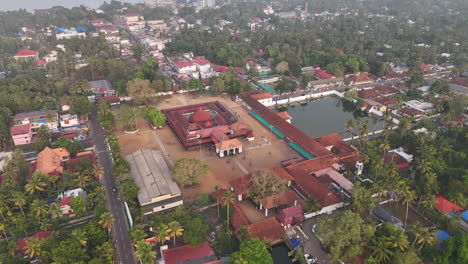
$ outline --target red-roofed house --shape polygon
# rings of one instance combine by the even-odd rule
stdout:
[[[74,213],[70,206],[71,198],[72,200],[73,196],[67,196],[69,197],[62,198],[59,203],[59,207],[62,213],[62,215],[66,215],[70,216],[74,214]]]
[[[420,63],[420,66],[423,70],[425,72],[431,71],[432,69],[430,66],[424,63]]]
[[[272,195],[262,199],[259,201],[260,207],[261,210],[265,209],[265,216],[268,216],[268,212],[270,209],[274,209],[280,207],[287,207],[291,205],[296,207],[297,203],[298,198],[299,199],[295,192],[292,190],[288,190],[288,191],[281,193]]]
[[[65,148],[60,148],[52,149],[47,147],[37,155],[37,163],[36,170],[41,172],[45,174],[49,174],[60,175],[64,172],[64,162],[68,161],[70,155]]]
[[[370,78],[369,73],[365,72],[358,75],[353,76],[348,80],[350,80],[350,84],[355,85],[359,85],[370,84],[374,83],[374,80]]]
[[[260,93],[251,95],[252,98],[260,102],[261,104],[266,105],[270,105],[272,103],[273,97],[271,93],[269,92],[265,92],[267,93]]]
[[[364,90],[360,90],[358,93],[358,96],[363,99],[374,98],[375,98],[381,95],[380,94],[377,90],[373,89],[368,89]]]
[[[212,70],[210,61],[205,59],[202,57],[196,57],[192,59],[192,61],[195,65],[198,71],[200,72],[202,79],[208,78],[212,77],[213,73],[213,70]]]
[[[271,217],[256,223],[248,225],[247,228],[250,237],[254,237],[260,239],[273,245],[281,241],[283,236],[285,232],[283,227],[279,221],[275,217]]]
[[[20,125],[11,127],[10,130],[10,134],[12,138],[15,145],[15,146],[27,144],[30,144],[32,139],[32,133],[31,126],[30,124],[26,124],[24,125]]]
[[[229,67],[220,65],[217,65],[213,67],[213,70],[218,73],[221,74],[219,73],[223,73],[229,70]]]
[[[329,79],[336,78],[336,77],[324,71],[319,69],[315,69],[314,74],[316,78],[321,79]]]
[[[280,223],[285,226],[289,226],[297,222],[301,221],[305,219],[303,209],[302,211],[302,207],[299,203],[298,205],[282,209],[279,213],[275,216]]]
[[[196,71],[197,70],[196,65],[195,65],[190,61],[182,59],[183,60],[174,61],[173,63],[175,70],[179,73],[183,73],[188,74]]]
[[[24,255],[27,249],[27,241],[31,238],[35,238],[39,241],[46,239],[51,236],[52,232],[50,231],[41,231],[27,238],[25,238],[17,242],[17,249]]]
[[[454,212],[462,210],[463,208],[449,201],[444,197],[440,194],[439,194],[435,196],[435,205],[434,203],[435,209],[444,214],[448,214]]]
[[[278,112],[277,115],[281,117],[281,118],[289,123],[291,123],[292,117],[287,113],[289,112],[286,111],[282,112]]]
[[[39,67],[45,67],[47,63],[47,61],[45,60],[41,60],[43,59],[36,61],[36,65]]]
[[[34,61],[38,61],[39,59],[39,52],[32,50],[26,49],[22,49],[24,50],[21,50],[17,53],[15,54],[13,58],[16,60],[23,59],[33,59]]]
[[[187,264],[191,263],[204,264],[219,264],[220,262],[214,251],[212,250],[207,241],[205,241],[202,245],[193,247],[188,245],[168,249],[167,246],[161,248],[161,255],[164,261],[164,264]]]

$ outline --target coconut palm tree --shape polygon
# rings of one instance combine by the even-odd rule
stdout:
[[[82,187],[83,187],[91,182],[92,180],[90,176],[82,173],[77,173],[76,176],[76,180],[78,184]]]
[[[218,219],[220,216],[219,201],[219,187],[220,186],[216,185],[214,187],[216,199],[217,201],[217,205]]]
[[[388,262],[393,254],[386,240],[382,238],[378,239],[374,239],[369,247],[370,248],[372,252],[372,256],[378,263],[387,262]]]
[[[157,255],[155,251],[153,251],[151,245],[147,244],[143,241],[139,241],[134,245],[136,249],[134,254],[140,262],[142,264],[150,264],[154,263],[154,261]]]
[[[139,226],[134,226],[130,232],[130,236],[134,244],[145,239],[146,234],[145,233],[142,226],[138,225]]]
[[[368,126],[368,120],[365,120],[359,130],[359,137],[360,147],[362,151],[364,141],[367,137],[369,133]]]
[[[57,203],[55,202],[53,203],[51,203],[49,207],[49,212],[51,216],[51,218],[58,218],[62,216],[62,212],[59,207]]]
[[[403,203],[406,203],[406,210],[405,217],[404,230],[406,230],[407,221],[409,208],[409,204],[413,202],[416,198],[415,192],[411,190],[410,190],[409,186],[406,186],[400,194],[403,196]]]
[[[396,235],[390,236],[387,241],[389,245],[393,248],[397,249],[403,252],[404,251],[409,247],[409,242],[405,233],[404,232],[400,232]]]
[[[6,240],[8,241],[8,237],[6,231],[6,224],[2,222],[1,224],[0,222],[0,229],[2,232]]]
[[[16,206],[19,207],[23,215],[24,216],[25,216],[24,209],[23,209],[27,202],[24,193],[23,193],[16,191],[12,193],[11,192],[11,197],[10,201]]]
[[[80,229],[74,229],[71,233],[71,235],[81,246],[86,247],[87,243],[87,239],[86,232]]]
[[[99,223],[103,228],[108,230],[109,233],[115,220],[113,216],[113,215],[108,212],[104,212],[100,217]]]
[[[31,211],[35,216],[35,217],[39,219],[48,215],[49,211],[49,208],[45,202],[41,200],[34,200],[31,204]]]
[[[44,179],[43,174],[39,172],[35,172],[32,177],[29,181],[25,186],[25,190],[31,195],[35,193],[42,199],[40,192],[44,192],[47,185],[47,184]]]
[[[230,239],[231,239],[229,222],[230,218],[229,213],[230,215],[230,204],[234,202],[234,198],[232,192],[228,191],[227,190],[224,194],[223,198],[223,202],[226,207],[227,205],[227,223],[226,228],[228,235],[228,242],[230,248]]]
[[[351,140],[353,140],[354,136],[353,130],[355,126],[354,121],[353,123],[353,119],[348,119],[346,123],[344,129],[345,127],[345,130],[351,133]]]
[[[25,254],[27,255],[31,258],[39,257],[41,254],[42,253],[41,248],[42,243],[38,239],[34,237],[30,237],[26,242],[26,247]]]
[[[421,246],[418,249],[419,252],[422,249],[425,244],[432,245],[435,243],[436,239],[433,231],[432,233],[428,228],[423,228],[419,231],[422,231],[417,235],[419,235],[417,241],[415,242]]]
[[[103,175],[104,171],[102,167],[96,164],[94,165],[93,166],[94,175],[100,178]]]
[[[379,146],[383,151],[384,156],[386,152],[387,151],[390,149],[390,146],[387,140],[384,140]]]
[[[168,225],[168,234],[173,237],[174,247],[175,245],[176,237],[182,235],[182,234],[184,230],[179,223],[180,222],[175,221],[171,221]]]
[[[162,223],[160,224],[159,224],[153,232],[154,232],[156,240],[158,243],[162,244],[166,241],[170,239],[170,235],[169,234],[167,225],[166,225]]]

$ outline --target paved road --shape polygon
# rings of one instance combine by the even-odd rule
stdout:
[[[111,190],[116,186],[114,178],[112,174],[112,160],[105,141],[105,138],[102,133],[102,128],[100,124],[96,119],[96,110],[90,116],[91,137],[93,140],[97,154],[99,163],[103,168],[104,173],[102,180],[104,186],[108,209],[115,219],[111,232],[114,244],[115,252],[115,259],[117,264],[136,264],[132,243],[128,231],[127,217],[124,211],[123,199],[121,200],[118,193],[115,193]]]
[[[317,258],[317,264],[326,264],[331,263],[328,258],[326,254],[321,247],[321,243],[317,236],[312,232],[312,228],[315,223],[316,225],[316,219],[312,218],[305,221],[297,226],[301,228],[308,238],[309,239],[305,238],[301,232],[297,232],[300,238],[303,243],[304,253],[307,253]]]

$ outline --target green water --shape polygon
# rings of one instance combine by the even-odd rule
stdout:
[[[275,111],[287,111],[292,118],[292,124],[311,137],[318,137],[330,134],[345,131],[344,127],[347,121],[347,120],[359,117],[362,121],[369,120],[368,125],[369,132],[383,128],[383,122],[379,122],[374,125],[372,119],[367,114],[355,109],[352,103],[337,97],[328,97],[323,99],[308,102],[308,103],[292,105],[288,107],[284,107],[276,108]],[[342,137],[350,137],[348,133],[343,133]],[[359,129],[355,129],[356,134]]]
[[[281,244],[274,247],[272,247],[271,253],[273,260],[274,264],[292,264],[291,258],[288,257],[288,253],[289,249],[285,244]]]

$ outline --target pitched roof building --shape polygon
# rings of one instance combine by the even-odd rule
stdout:
[[[68,161],[70,157],[69,152],[64,148],[60,148],[52,149],[47,147],[37,155],[37,160],[36,171],[42,172],[42,173],[46,174],[61,175],[64,170],[64,162]]]
[[[125,157],[125,159],[129,162],[131,169],[131,174],[136,183],[139,187],[138,198],[140,204],[145,211],[145,215],[150,214],[175,207],[183,204],[183,200],[181,195],[181,191],[170,175],[170,171],[165,162],[160,151],[147,149],[141,149]]]
[[[274,244],[280,242],[285,232],[283,227],[280,223],[275,217],[271,217],[256,223],[248,225],[247,228],[250,237],[254,237],[262,240],[269,243]]]
[[[443,196],[440,194],[439,194],[435,196],[435,209],[439,211],[444,214],[446,214],[458,211],[463,210],[463,208],[449,201]]]
[[[218,258],[213,250],[209,245],[209,244],[206,240],[203,244],[194,247],[187,245],[180,246],[175,248],[165,249],[161,250],[161,254],[165,264],[219,264],[220,262]]]

